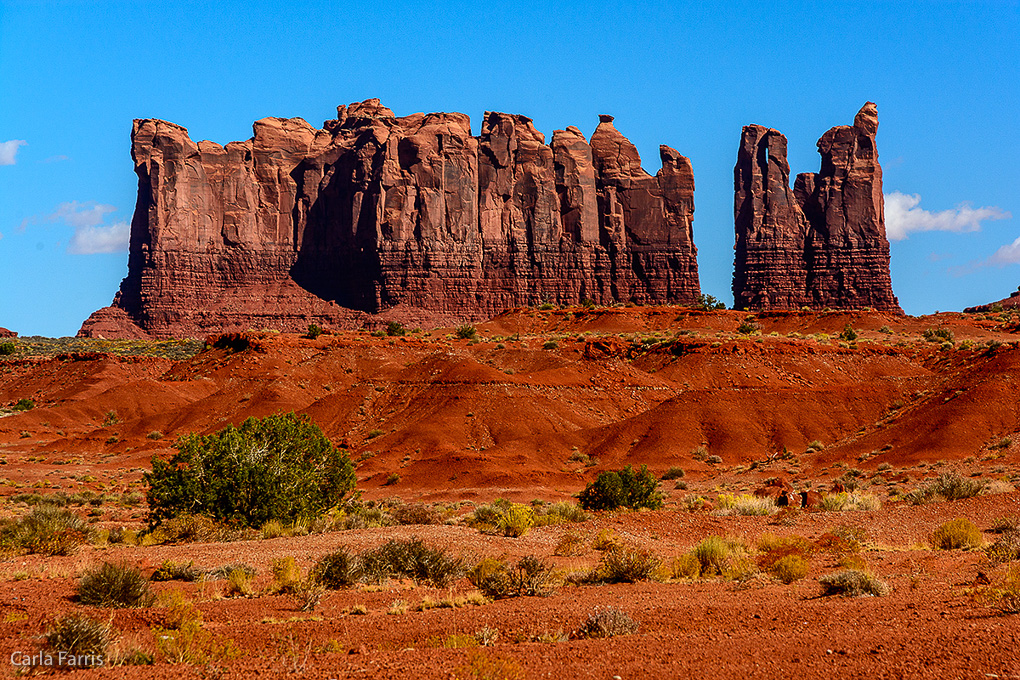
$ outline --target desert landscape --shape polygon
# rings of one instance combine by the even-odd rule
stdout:
[[[0,438],[5,515],[24,518],[51,499],[87,520],[87,539],[63,556],[10,551],[0,566],[4,586],[3,654],[36,649],[60,615],[83,612],[117,631],[106,663],[143,663],[70,671],[92,677],[250,676],[361,677],[774,677],[778,675],[928,677],[1010,677],[1020,672],[1016,657],[1018,466],[1015,386],[1018,320],[1011,311],[912,317],[880,312],[742,312],[673,306],[544,306],[511,310],[484,323],[428,331],[401,327],[298,335],[264,331],[210,337],[207,342],[18,339],[0,366]],[[224,533],[212,524],[148,531],[143,474],[154,456],[170,457],[177,437],[283,411],[305,414],[351,456],[361,497],[332,520]],[[354,555],[414,539],[458,562],[447,577],[390,575],[311,593],[292,584],[340,548]],[[661,478],[662,508],[581,512],[575,496],[601,472],[629,465]],[[140,570],[156,599],[141,608],[92,608],[78,602],[82,576],[106,562]],[[479,574],[494,562],[512,566],[528,556],[541,561],[534,590],[499,592]],[[588,617],[612,608],[634,622],[608,638],[586,637]],[[841,594],[826,578],[849,569],[876,579],[857,597]],[[519,506],[531,511],[521,536],[510,535],[498,517]],[[253,574],[239,587],[221,568],[244,564]],[[944,541],[946,522],[963,525],[963,542]],[[706,541],[727,547],[706,558]]]

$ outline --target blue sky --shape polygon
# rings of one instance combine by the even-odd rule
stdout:
[[[833,125],[849,124],[864,101],[877,101],[880,120],[878,143],[887,194],[897,216],[891,224],[893,287],[908,314],[953,310],[1004,297],[1020,286],[1020,165],[1017,160],[1020,119],[1020,9],[1017,2],[729,2],[614,3],[296,2],[0,2],[0,324],[24,335],[73,335],[89,313],[110,303],[126,270],[125,236],[135,200],[136,181],[128,149],[132,118],[157,117],[187,126],[193,138],[226,142],[250,137],[252,121],[267,116],[300,116],[317,126],[335,115],[335,106],[377,96],[398,114],[458,110],[471,116],[475,130],[486,109],[526,114],[546,136],[573,123],[590,136],[601,112],[616,115],[616,126],[639,147],[647,171],[657,172],[660,142],[692,158],[696,182],[695,234],[703,290],[731,303],[734,163],[742,125],[759,122],[787,135],[793,172],[818,171],[817,138]]]

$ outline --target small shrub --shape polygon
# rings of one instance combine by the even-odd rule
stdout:
[[[9,356],[15,354],[17,350],[16,344],[12,341],[4,341],[0,343],[0,356]]]
[[[405,327],[400,323],[394,320],[388,322],[386,330],[386,335],[391,337],[398,336],[404,336],[407,332]]]
[[[849,569],[822,576],[819,580],[823,596],[842,595],[854,597],[863,595],[886,596],[891,590],[888,585],[871,574],[861,570]]]
[[[76,590],[78,601],[86,605],[118,608],[145,607],[150,605],[153,600],[148,581],[139,570],[126,564],[107,563],[88,571],[82,576],[77,585]]]
[[[418,537],[406,540],[391,540],[379,547],[362,552],[358,557],[362,579],[378,582],[390,577],[401,577],[410,578],[418,582],[429,583],[437,587],[445,587],[463,572],[463,559],[449,557],[443,549],[429,547]]]
[[[26,411],[31,410],[35,407],[35,403],[32,399],[26,398],[21,398],[12,406],[12,410],[17,411]]]
[[[943,472],[936,479],[923,486],[905,495],[906,499],[916,505],[922,504],[940,499],[945,500],[956,500],[968,498],[978,495],[984,489],[985,485],[984,481],[968,479],[949,472]]]
[[[579,505],[564,501],[551,504],[541,514],[536,516],[536,525],[556,524],[565,522],[574,523],[583,522],[591,518]]]
[[[951,329],[943,328],[933,329],[929,328],[924,331],[922,335],[926,341],[931,342],[944,343],[942,342],[955,343],[955,338]]]
[[[346,548],[342,547],[333,552],[329,553],[318,560],[312,571],[314,578],[326,587],[332,589],[338,589],[353,586],[359,579],[359,569],[355,559]]]
[[[395,484],[399,482],[402,478],[400,474],[393,472],[388,474],[385,481],[383,485],[386,486],[390,486]]]
[[[195,513],[256,528],[272,519],[286,520],[311,519],[340,504],[355,489],[354,469],[346,453],[333,446],[316,425],[292,413],[245,420],[239,427],[230,426],[206,437],[193,434],[179,438],[175,445],[178,453],[167,462],[153,457],[151,472],[144,475],[148,488],[149,521],[151,525],[182,514]]]
[[[615,549],[622,546],[618,536],[610,529],[602,529],[596,534],[592,545],[594,549],[601,552]]]
[[[700,567],[699,573],[704,576],[715,575],[727,575],[732,574],[742,560],[746,559],[748,551],[745,545],[739,541],[718,536],[709,536],[701,541],[693,548],[692,553],[699,563]]]
[[[949,550],[965,548],[979,548],[983,542],[980,530],[970,521],[964,518],[958,518],[946,522],[933,531],[929,538],[932,547],[936,549]]]
[[[587,550],[587,543],[583,537],[578,533],[574,531],[566,531],[560,536],[554,549],[554,555],[561,556],[576,556],[584,554]]]
[[[840,492],[823,495],[820,505],[820,510],[828,512],[859,511],[878,511],[881,507],[881,502],[875,495],[856,492],[849,493]]]
[[[685,476],[685,471],[681,468],[676,466],[672,466],[662,475],[661,480],[665,481],[669,480],[680,479]]]
[[[199,580],[203,575],[202,571],[195,568],[193,562],[183,563],[176,563],[170,560],[165,560],[153,573],[149,580],[159,582],[177,580],[189,582],[193,582]]]
[[[420,503],[413,503],[399,506],[391,511],[391,515],[396,523],[402,525],[431,525],[438,524],[440,520],[440,516],[436,509],[430,506]]]
[[[1020,517],[1015,516],[999,517],[993,521],[989,530],[993,533],[1000,534],[1020,531]]]
[[[151,440],[161,440],[164,436],[162,432],[157,430],[154,430],[147,434],[146,437]]]
[[[274,578],[274,590],[279,593],[295,593],[301,581],[301,571],[292,555],[286,557],[274,559],[272,565],[272,571]]]
[[[738,325],[737,329],[737,333],[747,335],[753,334],[759,330],[759,327],[755,324],[751,322],[747,321],[743,321]]]
[[[717,465],[722,464],[723,461],[721,457],[717,455],[710,455],[705,458],[704,462],[710,465]]]
[[[102,622],[80,614],[72,613],[61,616],[46,633],[44,650],[56,658],[60,666],[69,657],[75,657],[75,663],[69,665],[76,666],[103,665],[106,654],[112,640],[112,622]],[[92,658],[92,663],[77,663],[78,661],[87,662]]]
[[[1003,575],[987,586],[976,590],[973,594],[974,599],[997,610],[1002,614],[1020,614],[1020,566],[1015,565],[1009,568]]]
[[[316,324],[310,324],[307,329],[305,337],[309,339],[314,340],[324,333],[322,328]]]
[[[772,534],[765,533],[759,537],[758,546],[759,553],[756,559],[757,566],[765,571],[774,572],[777,564],[784,559],[792,556],[800,558],[806,562],[808,557],[814,552],[814,547],[808,540],[798,536],[779,537]]]
[[[725,303],[719,301],[716,297],[702,293],[699,295],[694,304],[695,308],[703,311],[720,310],[726,309]]]
[[[462,339],[475,339],[477,332],[475,326],[469,324],[465,324],[457,328],[455,332],[457,338]]]
[[[235,568],[230,570],[227,574],[228,585],[227,589],[228,595],[246,597],[248,597],[254,594],[254,589],[251,583],[251,574],[245,570],[240,568]]]
[[[256,569],[245,563],[232,563],[217,567],[208,571],[206,577],[211,580],[219,580],[228,579],[235,572],[240,572],[249,578],[253,578],[256,574]]]
[[[544,597],[552,594],[555,585],[552,576],[552,567],[536,556],[526,556],[512,566],[502,561],[489,558],[479,563],[467,574],[472,584],[486,596],[495,599],[501,599],[526,596],[537,596]]]
[[[1000,563],[1012,561],[1020,559],[1020,531],[1015,529],[1001,533],[999,538],[992,544],[984,549],[989,560],[995,563]]]
[[[675,579],[695,579],[699,577],[701,573],[701,563],[697,556],[691,553],[680,556],[674,559],[671,564],[671,577]]]
[[[620,547],[605,552],[598,567],[593,572],[591,580],[606,583],[631,583],[639,581],[648,580],[661,564],[661,560],[655,556],[651,552],[628,547]]]
[[[763,516],[773,514],[779,510],[773,499],[766,497],[758,497],[746,494],[740,495],[724,494],[719,494],[717,505],[717,515],[732,515]]]
[[[883,325],[879,330],[879,332],[884,334],[891,335],[895,332],[887,325]]]
[[[520,537],[524,535],[534,526],[535,520],[535,514],[532,508],[526,505],[514,503],[501,514],[497,521],[497,528],[504,536],[511,537]]]
[[[92,532],[87,522],[70,510],[49,505],[37,506],[26,516],[18,520],[0,522],[0,547],[13,550],[24,550],[30,553],[49,555],[70,555],[90,538]]]
[[[604,471],[578,495],[581,507],[587,510],[613,510],[622,506],[632,509],[643,507],[654,509],[662,507],[662,496],[658,489],[658,481],[644,465],[636,474],[630,465],[618,472]]]
[[[858,338],[858,334],[852,327],[848,322],[842,331],[839,336],[840,340],[847,342],[855,342]]]
[[[708,451],[706,447],[702,446],[699,446],[692,449],[691,454],[693,460],[700,461],[704,461],[708,455]]]
[[[809,569],[809,563],[805,558],[798,555],[787,555],[776,562],[769,571],[776,578],[785,584],[789,584],[806,577]]]
[[[548,340],[543,343],[542,348],[545,350],[556,350],[559,346],[558,342],[554,340]]]
[[[603,608],[597,608],[580,627],[576,632],[578,638],[605,638],[635,633],[639,629],[639,624],[623,611],[610,606]]]
[[[163,521],[153,530],[145,536],[146,541],[157,544],[176,543],[215,542],[232,539],[231,531],[224,526],[205,516],[189,514],[185,514]]]

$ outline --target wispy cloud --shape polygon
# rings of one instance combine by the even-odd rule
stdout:
[[[986,260],[984,264],[1002,266],[1014,264],[1020,264],[1020,238],[1018,238],[1010,244],[1002,246]]]
[[[91,254],[123,252],[128,249],[130,234],[130,225],[123,221],[107,226],[87,226],[76,228],[68,247],[68,252],[75,254]]]
[[[0,166],[5,165],[14,165],[16,162],[16,155],[20,146],[28,144],[25,140],[11,140],[0,142]]]
[[[129,222],[121,221],[110,225],[104,224],[107,215],[116,211],[116,207],[91,201],[82,202],[72,201],[59,204],[53,212],[42,217],[34,216],[24,219],[19,227],[19,231],[24,231],[27,226],[41,223],[64,223],[74,230],[67,248],[68,252],[74,254],[92,254],[122,252],[128,250],[130,234]]]
[[[895,191],[885,195],[885,215],[887,235],[890,240],[904,240],[913,232],[937,231],[964,232],[980,231],[982,221],[1011,218],[1011,214],[996,207],[986,207],[974,208],[966,203],[961,203],[954,208],[933,213],[920,207],[921,195],[910,195]]]
[[[40,162],[45,163],[46,164],[65,161],[70,160],[69,156],[62,154],[49,157]]]

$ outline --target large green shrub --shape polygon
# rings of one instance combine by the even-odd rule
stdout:
[[[644,464],[636,474],[630,465],[621,470],[601,472],[595,481],[589,484],[578,496],[580,504],[585,510],[612,510],[622,506],[633,509],[644,507],[655,509],[662,506],[662,496],[658,489],[659,481],[648,470]]]
[[[356,482],[353,466],[346,453],[333,446],[317,425],[291,413],[244,420],[240,427],[229,426],[217,433],[204,436],[193,434],[179,438],[175,445],[178,451],[169,461],[153,458],[153,472],[144,474],[148,486],[149,520],[151,524],[186,513],[203,515],[256,528],[273,519],[290,522],[313,518],[338,505],[353,492]]]

